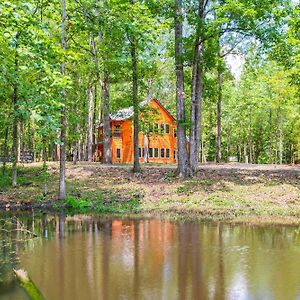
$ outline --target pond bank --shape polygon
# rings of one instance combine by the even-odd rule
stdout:
[[[67,164],[67,198],[65,204],[56,200],[58,183],[58,163],[49,163],[49,173],[46,179],[40,164],[31,164],[19,166],[19,186],[14,189],[10,187],[10,174],[1,177],[0,188],[0,210],[58,210],[65,208],[75,213],[92,212],[98,213],[163,215],[173,218],[195,219],[232,222],[300,224],[300,167],[281,166],[245,167],[237,165],[216,165],[200,166],[198,173],[194,178],[182,181],[174,176],[174,166],[143,166],[142,174],[132,175],[130,166],[105,166],[98,163],[81,163],[75,166],[71,164]],[[47,183],[48,194],[43,196],[45,179]]]

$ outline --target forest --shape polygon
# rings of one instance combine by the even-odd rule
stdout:
[[[101,121],[104,125],[104,135],[105,163],[111,163],[109,147],[111,134],[109,123],[110,113],[129,106],[134,107],[134,172],[140,171],[137,137],[140,129],[139,118],[139,103],[148,98],[157,98],[176,117],[178,158],[177,175],[181,178],[190,177],[195,174],[199,163],[214,162],[226,162],[234,156],[239,162],[265,164],[294,164],[300,160],[300,6],[298,1],[279,0],[79,0],[5,0],[0,2],[0,157],[4,175],[12,165],[11,186],[18,186],[18,164],[26,161],[27,157],[43,163],[46,172],[48,161],[60,160],[59,199],[66,199],[66,160],[93,162],[93,146],[97,141],[97,126]]]

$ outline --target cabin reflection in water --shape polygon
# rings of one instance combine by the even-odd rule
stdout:
[[[299,298],[300,274],[300,238],[292,227],[266,227],[234,226],[218,224],[203,224],[188,222],[172,222],[155,219],[116,219],[82,216],[66,217],[62,216],[47,216],[28,223],[31,229],[33,225],[37,233],[47,236],[47,239],[39,239],[24,250],[20,249],[19,255],[22,266],[28,271],[34,281],[48,299],[204,299],[295,299]]]

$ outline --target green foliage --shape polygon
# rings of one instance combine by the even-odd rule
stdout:
[[[85,199],[79,199],[73,196],[68,196],[70,195],[66,196],[66,202],[67,208],[78,210],[81,211],[79,210],[85,209],[91,206],[91,202]]]

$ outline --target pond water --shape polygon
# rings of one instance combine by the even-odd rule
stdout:
[[[176,222],[159,219],[126,219],[83,215],[67,216],[22,214],[12,221],[12,216],[0,216],[2,229],[6,226],[10,229],[1,232],[0,259],[0,299],[28,299],[23,291],[18,285],[12,274],[12,268],[24,268],[47,299],[81,300],[86,299],[285,299],[300,299],[300,232],[298,227],[278,226],[262,226],[228,225],[218,223]],[[37,238],[31,239],[23,229],[33,231],[37,234]]]

